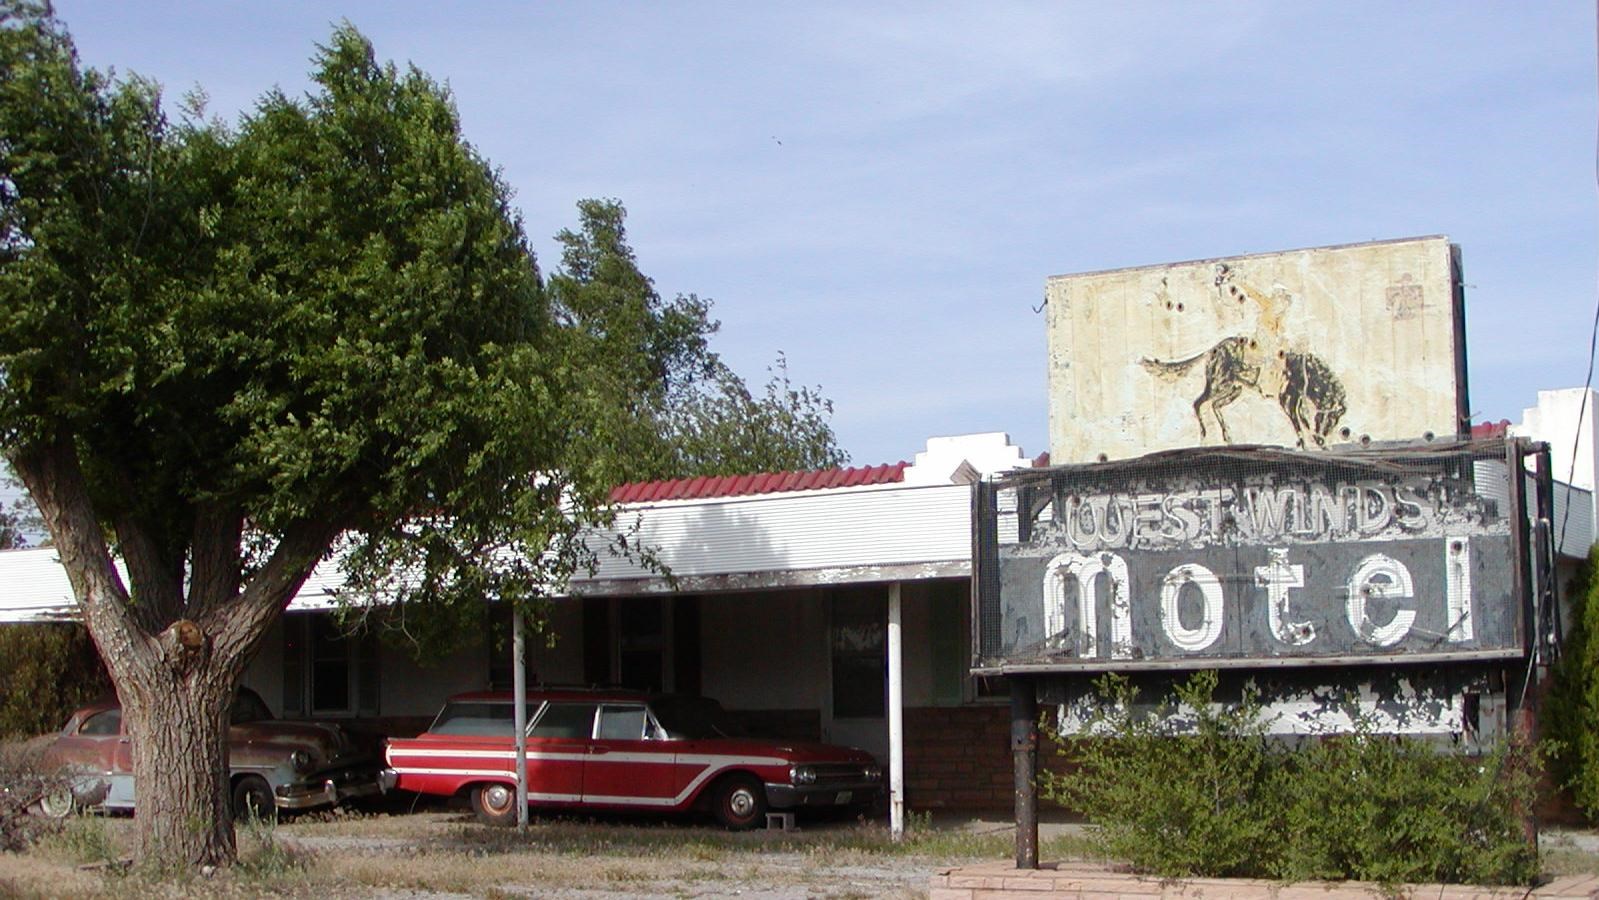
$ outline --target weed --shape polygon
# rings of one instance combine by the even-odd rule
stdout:
[[[259,880],[277,880],[304,874],[308,867],[308,854],[277,840],[274,823],[250,814],[237,827],[239,850],[235,871],[243,877]]]
[[[96,814],[82,813],[67,819],[56,831],[42,839],[41,846],[79,865],[113,863],[119,858],[119,851],[104,818]]]

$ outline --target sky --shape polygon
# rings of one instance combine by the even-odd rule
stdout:
[[[213,113],[232,120],[271,87],[302,94],[315,45],[346,19],[373,40],[379,57],[414,64],[452,89],[466,138],[504,172],[546,273],[558,258],[552,235],[576,223],[575,202],[595,196],[622,200],[638,261],[662,294],[710,297],[722,328],[712,347],[755,385],[781,352],[795,381],[819,387],[835,404],[833,428],[855,465],[910,459],[930,436],[1004,430],[1030,457],[1047,449],[1046,333],[1039,307],[1048,275],[1379,239],[1444,233],[1463,248],[1470,399],[1477,420],[1519,419],[1541,389],[1582,385],[1595,306],[1595,8],[1581,3],[1417,3],[599,2],[193,2],[56,0],[86,64],[159,80],[173,102],[199,84]]]

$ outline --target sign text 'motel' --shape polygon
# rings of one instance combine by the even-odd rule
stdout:
[[[1514,572],[1508,519],[1463,478],[1422,472],[1344,480],[1308,477],[1290,468],[1206,483],[1201,472],[1127,473],[1119,486],[1095,477],[1058,480],[1016,541],[998,545],[1002,631],[993,647],[1004,660],[1089,668],[1122,660],[1298,657],[1508,651],[1521,647],[1512,601]]]

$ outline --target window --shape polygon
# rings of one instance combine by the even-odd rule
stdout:
[[[237,693],[230,709],[230,724],[272,720],[272,714],[258,695],[254,691],[243,689]]]
[[[116,735],[120,733],[121,713],[120,709],[111,709],[95,714],[84,721],[79,730],[79,735],[94,736],[101,736]]]
[[[832,599],[832,618],[829,638],[832,660],[833,718],[883,718],[886,710],[886,605],[880,592],[850,591],[835,594]]]
[[[457,701],[447,703],[428,731],[435,734],[486,736],[515,736],[514,703],[483,701]],[[537,710],[536,706],[529,704],[526,721],[532,722]]]
[[[601,708],[598,738],[605,740],[640,740],[646,738],[646,710],[641,706],[607,706]]]
[[[376,715],[379,711],[379,646],[376,632],[370,629],[355,635],[345,633],[331,615],[323,613],[287,614],[283,619],[284,636],[283,663],[283,708],[285,716],[339,716]]]
[[[593,724],[597,703],[588,703],[551,702],[547,705],[544,711],[530,732],[530,736],[544,738],[590,738],[593,732]]]
[[[621,603],[618,619],[618,683],[624,687],[646,691],[661,691],[665,684],[664,675],[668,644],[666,639],[667,619],[665,608],[668,600],[648,598]]]

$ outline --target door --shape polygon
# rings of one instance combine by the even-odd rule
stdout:
[[[887,606],[886,588],[878,585],[837,590],[830,597],[828,634],[831,687],[827,721],[824,725],[826,739],[833,743],[865,749],[883,762],[888,756],[888,734],[886,714],[886,664]]]
[[[578,803],[582,798],[585,760],[593,728],[597,704],[592,702],[550,701],[529,730],[527,745],[527,780],[529,801],[541,803]]]
[[[607,703],[601,706],[594,740],[590,743],[583,776],[583,799],[584,803],[644,808],[666,808],[675,805],[677,790],[673,743],[662,739],[660,729],[653,727],[643,704]]]

